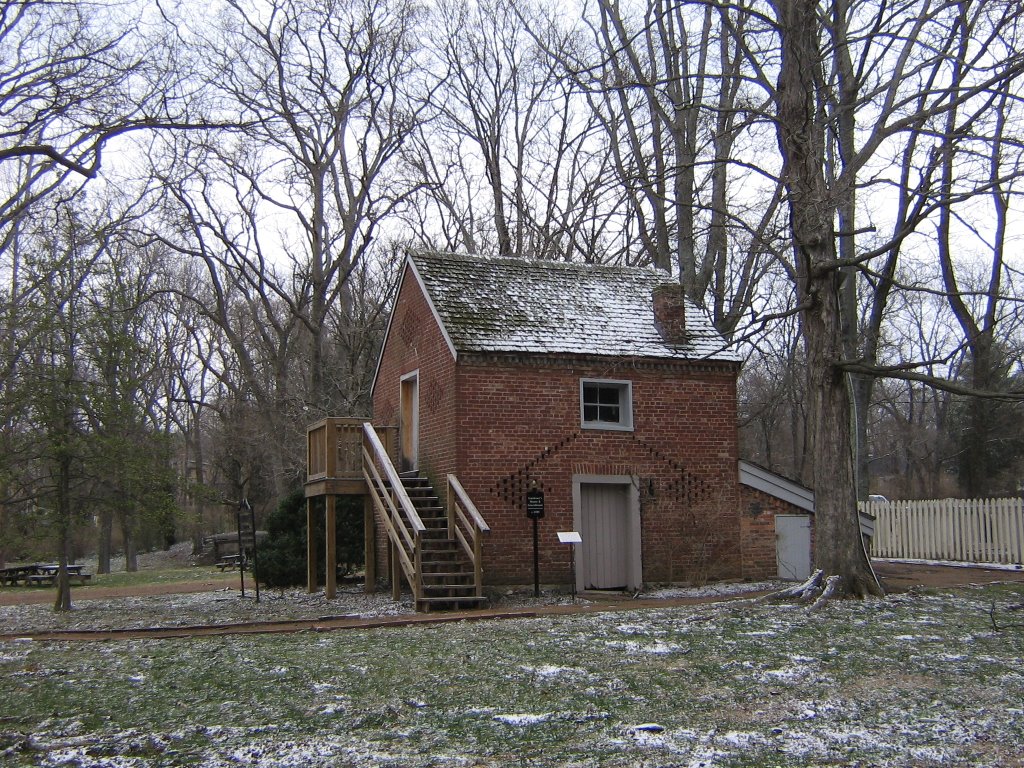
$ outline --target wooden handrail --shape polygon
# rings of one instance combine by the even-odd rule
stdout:
[[[483,593],[482,543],[483,534],[489,532],[490,528],[454,474],[447,474],[448,490],[448,518],[449,538],[456,540],[464,550],[473,565],[475,593],[480,597]]]
[[[399,562],[411,587],[414,599],[419,600],[422,594],[421,562],[422,556],[422,535],[426,528],[407,493],[399,475],[372,425],[367,421],[363,426],[364,441],[363,450],[363,473],[368,490],[378,517],[384,526],[397,554]]]
[[[490,528],[480,513],[455,475],[449,473],[447,477],[450,489],[455,491],[456,496],[475,526],[482,532],[489,532]]]
[[[364,435],[372,450],[372,459],[382,467],[385,473],[385,479],[391,486],[403,511],[408,515],[409,522],[414,532],[421,533],[426,530],[424,525],[406,491],[399,475],[372,425],[368,421],[363,424]]]

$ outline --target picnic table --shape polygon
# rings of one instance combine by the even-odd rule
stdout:
[[[54,584],[58,575],[60,566],[56,564],[35,563],[24,565],[7,567],[0,569],[0,586],[17,586],[21,585],[30,586],[48,586]],[[84,566],[80,564],[70,564],[66,566],[70,578],[77,579],[80,584],[85,584],[92,578],[92,574],[84,572]]]
[[[223,555],[218,561],[216,565],[222,572],[226,569],[232,569],[240,567],[242,563],[242,556],[237,554],[235,555]]]

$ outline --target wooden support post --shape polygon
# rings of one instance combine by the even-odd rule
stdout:
[[[395,544],[390,542],[389,547],[389,558],[391,575],[392,599],[397,602],[401,600],[401,566]]]
[[[307,589],[310,594],[314,593],[318,590],[317,577],[317,562],[318,554],[316,546],[315,532],[316,528],[313,507],[313,500],[311,497],[306,499],[307,503]]]
[[[330,600],[336,598],[337,580],[336,524],[336,497],[332,495],[326,495],[326,504],[325,536],[326,542],[326,564],[325,597]]]
[[[371,496],[367,494],[363,496],[364,510],[365,583],[364,588],[365,593],[372,593],[376,591],[376,536],[374,508]]]

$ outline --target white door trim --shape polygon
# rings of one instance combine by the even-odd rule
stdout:
[[[627,561],[627,589],[636,591],[642,588],[642,553],[641,530],[640,499],[638,478],[628,475],[605,475],[573,474],[572,479],[573,513],[573,525],[575,531],[582,531],[582,501],[581,486],[607,484],[627,487],[628,518],[627,523],[627,539],[625,546]],[[586,577],[582,564],[583,558],[576,556],[576,586],[578,591],[583,591]],[[586,547],[588,542],[584,539],[580,547]]]

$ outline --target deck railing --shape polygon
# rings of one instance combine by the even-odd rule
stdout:
[[[341,479],[362,477],[362,436],[365,419],[355,418],[330,417],[321,420],[307,428],[307,481],[319,480],[324,478]]]
[[[422,539],[425,527],[405,489],[392,461],[374,428],[368,421],[362,425],[363,434],[362,463],[364,477],[377,517],[383,525],[394,548],[400,566],[413,593],[414,600],[418,601],[422,595]],[[397,580],[394,573],[392,577],[393,588],[397,590]]]
[[[472,563],[474,574],[474,583],[477,597],[482,596],[483,579],[482,558],[482,537],[491,530],[454,474],[447,474],[447,497],[448,531],[449,538],[457,540]]]

